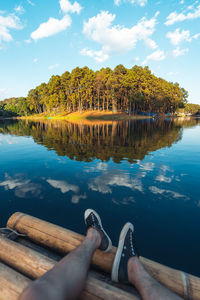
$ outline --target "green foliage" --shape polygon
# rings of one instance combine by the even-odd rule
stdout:
[[[184,107],[184,111],[185,113],[196,114],[200,112],[200,105],[196,104],[188,103],[186,103]]]
[[[24,115],[47,112],[52,112],[59,113],[65,111],[67,112],[89,110],[108,110],[126,112],[130,114],[143,112],[156,113],[174,113],[177,109],[185,106],[187,102],[188,94],[186,90],[180,87],[178,83],[169,82],[152,74],[148,67],[135,66],[129,70],[122,65],[117,65],[115,69],[105,68],[95,72],[87,67],[76,67],[71,73],[67,71],[61,75],[53,75],[50,79],[48,83],[43,83],[29,91],[27,98],[12,98],[0,106],[0,113],[3,114],[2,111],[6,112],[11,115]]]
[[[1,102],[0,103],[0,116],[7,117],[19,116],[23,115],[25,116],[30,114],[30,110],[29,105],[26,99],[27,98],[21,97],[17,98],[15,98],[7,99]]]

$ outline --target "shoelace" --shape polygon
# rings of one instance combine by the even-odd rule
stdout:
[[[131,230],[130,233],[129,237],[130,241],[131,253],[134,257],[136,254],[135,255],[134,245],[134,240],[133,233]]]
[[[94,215],[91,211],[91,213],[88,219],[88,225],[94,227],[98,229],[101,229],[101,227],[99,223],[96,223],[96,220]],[[91,215],[91,220],[90,218]]]
[[[131,255],[134,256],[136,255],[134,248],[134,238],[133,233],[131,230],[129,233],[129,237],[130,249]],[[122,257],[125,257],[124,249],[126,251],[127,250],[127,246],[124,246],[123,248]]]

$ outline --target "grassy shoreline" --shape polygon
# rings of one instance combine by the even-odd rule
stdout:
[[[18,119],[42,120],[65,120],[69,121],[78,120],[88,120],[93,121],[91,120],[109,121],[113,121],[139,119],[149,119],[153,117],[151,116],[131,115],[129,116],[128,114],[124,113],[116,113],[104,111],[99,111],[101,112],[95,111],[85,111],[81,113],[79,112],[68,113],[56,114],[47,114],[45,113],[37,114],[29,116],[18,117]]]

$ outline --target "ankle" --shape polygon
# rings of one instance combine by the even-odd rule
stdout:
[[[128,260],[127,268],[128,270],[128,276],[129,282],[130,282],[135,285],[136,281],[138,281],[139,278],[140,280],[140,275],[143,268],[143,267],[138,257],[136,256],[132,257]]]
[[[92,227],[87,230],[87,234],[86,238],[88,238],[94,241],[96,245],[96,249],[97,248],[100,246],[102,238],[102,236],[101,232],[96,229]]]

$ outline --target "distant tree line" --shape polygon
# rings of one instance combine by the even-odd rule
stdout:
[[[7,99],[0,103],[0,115],[28,115],[40,113],[61,112],[71,112],[87,110],[111,110],[115,112],[119,111],[129,113],[149,112],[160,113],[174,113],[177,109],[183,107],[187,103],[188,93],[185,89],[180,87],[178,83],[169,82],[152,74],[148,67],[135,66],[129,70],[122,65],[117,65],[113,71],[109,68],[103,68],[98,71],[94,71],[86,67],[81,68],[77,67],[70,72],[67,71],[61,75],[52,76],[48,83],[43,83],[35,88],[30,90],[26,98],[23,97]]]
[[[200,114],[200,105],[196,104],[188,103],[187,102],[184,106],[183,112],[185,113],[194,114],[192,115],[196,114]]]
[[[30,111],[28,104],[27,98],[23,97],[15,98],[14,96],[13,98],[7,99],[3,100],[5,101],[0,101],[0,116],[4,117],[19,116],[29,115],[31,114]]]

